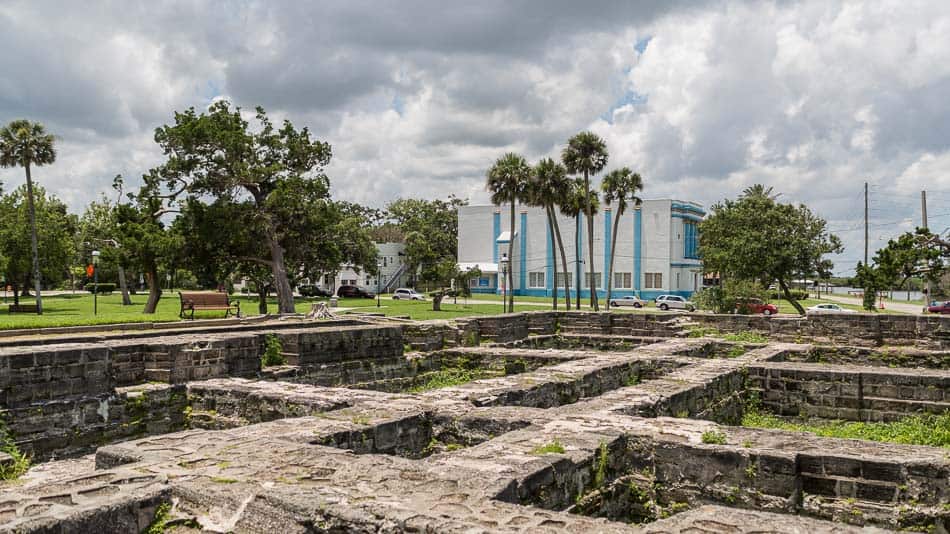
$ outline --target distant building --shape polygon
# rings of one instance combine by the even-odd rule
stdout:
[[[331,292],[335,292],[341,285],[354,285],[371,292],[376,292],[378,287],[384,293],[406,285],[410,279],[410,275],[407,271],[405,261],[405,245],[401,243],[376,243],[378,260],[381,264],[379,281],[374,275],[349,265],[343,265],[335,276],[328,274],[317,285]]]
[[[501,275],[502,261],[508,251],[509,240],[514,239],[513,256],[507,264],[513,271],[513,292],[517,295],[551,296],[555,289],[555,273],[558,272],[558,295],[563,294],[563,276],[569,281],[572,294],[577,281],[582,280],[581,295],[589,298],[588,268],[575,258],[575,250],[582,250],[581,258],[587,257],[587,224],[582,214],[580,218],[580,233],[575,233],[575,219],[558,214],[558,221],[568,263],[568,272],[563,272],[559,251],[550,234],[545,213],[541,208],[516,206],[515,229],[509,228],[509,206],[464,206],[459,208],[458,261],[462,270],[477,266],[482,273],[481,277],[470,281],[473,292],[502,293],[504,289]],[[689,295],[703,287],[702,267],[698,254],[699,235],[697,228],[705,213],[701,205],[693,202],[666,199],[662,200],[645,200],[639,208],[629,207],[622,216],[617,239],[612,294],[618,296],[635,294],[648,299],[663,294]],[[599,295],[606,295],[605,281],[610,257],[610,240],[616,205],[601,210],[594,219],[594,274]]]

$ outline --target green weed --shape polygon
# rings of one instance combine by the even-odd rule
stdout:
[[[564,454],[565,449],[559,440],[555,438],[553,441],[536,447],[529,453],[533,455],[558,454]]]
[[[718,444],[722,445],[726,444],[727,439],[726,434],[720,431],[716,430],[711,430],[703,433],[701,437],[702,443],[709,444]]]
[[[283,347],[280,339],[276,334],[270,333],[265,336],[264,351],[261,359],[262,367],[282,365],[287,364],[286,359],[282,353]]]
[[[849,421],[804,419],[800,421],[789,420],[755,410],[747,410],[742,421],[742,426],[760,428],[768,428],[808,432],[824,437],[842,438],[921,445],[950,448],[950,411],[940,415],[913,415],[894,422],[853,422]]]

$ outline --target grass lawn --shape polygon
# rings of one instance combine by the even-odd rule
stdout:
[[[857,305],[848,304],[822,299],[810,299],[812,298],[799,301],[803,308],[807,308],[811,306],[823,303],[830,303],[837,304],[843,308],[853,310],[859,312],[865,312],[861,306]],[[780,313],[796,314],[797,312],[793,306],[788,302],[784,300],[772,300],[771,303],[776,305],[779,309]],[[877,310],[878,313],[897,314],[902,314],[904,313],[887,308],[883,310]]]
[[[68,326],[146,322],[166,322],[179,321],[180,300],[177,293],[165,291],[154,314],[146,315],[142,312],[148,294],[132,295],[132,306],[121,306],[121,293],[98,296],[98,313],[93,316],[93,296],[87,292],[43,297],[44,314],[40,316],[27,313],[8,314],[8,306],[0,306],[0,330]],[[490,315],[503,313],[502,304],[465,304],[462,298],[456,306],[450,299],[443,302],[441,312],[433,312],[431,300],[419,302],[399,300],[384,297],[380,300],[383,307],[376,309],[376,299],[340,299],[339,307],[352,308],[354,312],[379,312],[389,316],[408,316],[413,319],[451,318],[476,315]],[[234,296],[241,304],[242,313],[255,316],[258,312],[257,298],[252,297]],[[306,313],[317,299],[297,298],[295,304],[297,312]],[[224,318],[224,311],[196,312],[195,318]],[[537,306],[516,306],[516,311],[531,311],[545,308]],[[276,299],[269,299],[269,312],[274,313],[276,309]],[[32,298],[24,298],[22,303],[32,303]],[[6,304],[13,303],[11,297]]]

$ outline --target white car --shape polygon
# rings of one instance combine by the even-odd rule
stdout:
[[[691,312],[695,310],[695,305],[690,301],[681,296],[673,295],[661,295],[656,298],[656,306],[660,309],[665,311],[671,309],[684,309]]]
[[[392,298],[395,300],[426,300],[423,294],[417,293],[414,289],[404,288],[399,288],[394,291]]]
[[[630,295],[632,296],[626,296],[619,298],[614,298],[610,299],[609,304],[610,307],[630,306],[637,308],[641,308],[645,305],[638,297]]]
[[[806,314],[818,314],[841,313],[849,314],[858,312],[850,309],[843,308],[837,304],[823,303],[824,304],[819,304],[806,308]]]

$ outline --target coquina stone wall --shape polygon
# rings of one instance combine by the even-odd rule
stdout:
[[[940,414],[950,410],[950,372],[935,370],[882,369],[878,370],[854,366],[799,363],[766,363],[749,367],[748,387],[758,393],[761,404],[770,411],[782,415],[798,415],[857,421],[893,421],[914,413]]]

